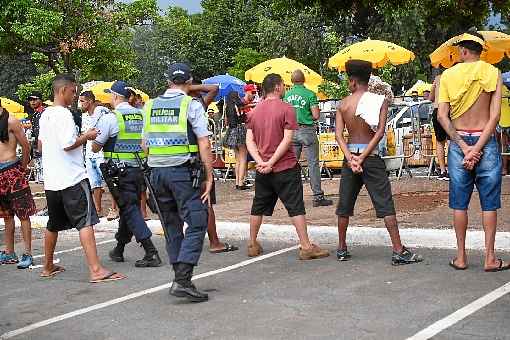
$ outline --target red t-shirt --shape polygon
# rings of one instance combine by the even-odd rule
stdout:
[[[252,111],[248,113],[247,120],[247,128],[252,130],[255,142],[258,148],[259,154],[264,161],[268,161],[272,156],[283,139],[285,129],[290,130],[298,130],[295,110],[291,105],[279,99],[266,99],[259,103]],[[280,172],[295,167],[298,162],[292,147],[277,161],[273,168],[273,172]]]

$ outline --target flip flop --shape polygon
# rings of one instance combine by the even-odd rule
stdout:
[[[498,259],[499,263],[499,266],[495,268],[485,269],[485,272],[498,272],[508,270],[510,269],[510,264],[503,266],[503,261],[502,259]]]
[[[55,265],[53,265],[53,269],[47,274],[41,273],[40,276],[42,278],[50,278],[55,276],[56,275],[65,271],[65,268]]]
[[[222,249],[212,250],[208,251],[213,254],[228,252],[236,251],[239,249],[238,247],[225,242],[224,244],[224,248]]]
[[[458,259],[456,258],[452,259],[449,263],[449,266],[455,269],[456,270],[465,270],[469,267],[468,266],[464,267],[457,266],[455,263],[455,261]]]
[[[91,283],[102,283],[115,281],[122,280],[126,278],[127,277],[123,275],[115,272],[112,272],[106,275],[101,278],[88,281]]]

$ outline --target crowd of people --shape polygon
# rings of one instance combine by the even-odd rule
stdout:
[[[99,222],[103,181],[108,188],[118,209],[119,221],[115,247],[108,254],[113,262],[124,262],[125,247],[134,237],[144,250],[144,256],[135,262],[135,267],[160,267],[162,261],[155,246],[142,209],[142,197],[149,188],[149,200],[159,215],[165,236],[168,258],[175,275],[170,291],[173,296],[195,302],[207,301],[208,296],[191,282],[194,267],[198,264],[207,230],[212,253],[236,251],[236,246],[220,242],[216,230],[214,208],[215,200],[211,145],[206,110],[218,92],[217,85],[204,85],[193,77],[189,65],[176,62],[167,70],[168,89],[161,95],[142,105],[124,81],[115,81],[107,91],[111,96],[111,107],[99,104],[90,90],[81,93],[78,100],[87,114],[81,134],[69,108],[76,99],[77,84],[72,75],[58,74],[53,81],[54,104],[41,111],[36,144],[31,147],[19,123],[4,110],[0,116],[0,187],[1,215],[5,220],[5,249],[0,255],[2,264],[17,263],[20,269],[32,265],[30,217],[35,213],[35,206],[25,174],[32,148],[41,154],[44,171],[44,184],[49,218],[44,238],[45,263],[40,277],[50,278],[66,270],[52,261],[59,231],[78,229],[92,283],[122,280],[126,275],[105,268],[98,257],[93,226]],[[261,85],[262,99],[254,104],[258,89],[251,83],[245,88],[244,99],[234,92],[225,97],[222,110],[227,114],[228,128],[223,144],[236,151],[236,189],[245,190],[246,161],[250,156],[256,164],[255,191],[250,214],[250,230],[247,252],[250,257],[262,255],[263,249],[257,238],[264,216],[271,216],[278,200],[282,202],[296,230],[300,245],[298,256],[302,261],[329,257],[329,252],[309,240],[299,157],[304,147],[310,172],[313,206],[329,206],[334,203],[325,197],[321,187],[315,124],[320,116],[316,95],[304,87],[305,77],[301,69],[292,73],[293,86],[288,92],[280,74],[267,74]],[[462,62],[444,72],[429,95],[435,103],[434,121],[440,143],[450,139],[448,156],[449,190],[449,206],[454,212],[453,223],[457,238],[458,254],[449,264],[459,271],[468,267],[465,243],[469,204],[474,187],[478,190],[482,209],[486,251],[485,271],[492,272],[510,269],[510,263],[497,258],[494,251],[497,211],[501,206],[501,156],[494,135],[500,114],[502,91],[501,75],[498,69],[479,59],[484,42],[481,36],[469,32],[458,44]],[[391,188],[384,161],[378,154],[378,145],[385,133],[389,102],[387,96],[368,91],[373,64],[360,60],[349,60],[346,65],[350,95],[342,100],[336,112],[336,139],[345,157],[339,188],[337,260],[346,261],[352,257],[346,241],[347,231],[360,190],[365,185],[378,217],[383,219],[392,243],[392,265],[419,263],[424,259],[401,242]],[[26,251],[20,261],[14,252],[14,215],[20,219]],[[18,143],[22,149],[21,160],[15,155]],[[446,173],[446,164],[440,163],[442,174]],[[345,128],[350,138],[344,137]]]

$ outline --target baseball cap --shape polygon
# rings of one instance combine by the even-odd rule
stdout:
[[[246,84],[244,87],[244,91],[247,92],[257,92],[257,86],[254,84]]]
[[[191,79],[191,71],[188,65],[187,65],[183,63],[175,63],[171,65],[170,65],[167,71],[166,76],[169,81],[174,82],[178,80],[185,82]]]
[[[33,91],[33,93],[32,91],[28,97],[29,101],[31,99],[41,99],[42,101],[42,96],[41,92],[37,91]]]
[[[129,91],[127,83],[123,81],[115,81],[112,85],[110,89],[105,89],[104,92],[107,93],[113,93],[124,97],[127,98],[129,97]]]

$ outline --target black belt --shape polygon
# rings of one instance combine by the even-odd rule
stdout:
[[[304,124],[298,124],[299,127],[315,127],[315,125],[314,124],[310,125]]]

